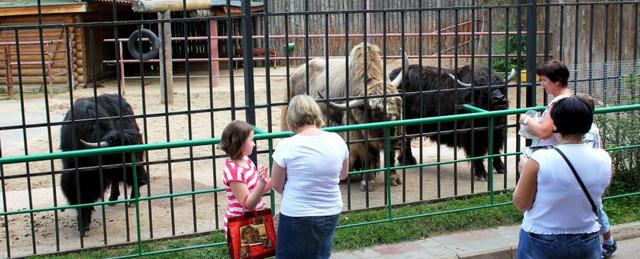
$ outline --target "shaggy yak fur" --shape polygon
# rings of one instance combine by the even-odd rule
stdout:
[[[351,50],[348,62],[348,68],[344,58],[330,59],[328,61],[322,58],[310,60],[308,64],[309,76],[308,94],[314,98],[325,100],[318,103],[326,118],[329,126],[337,125],[356,124],[381,121],[398,120],[402,118],[402,100],[399,96],[381,97],[385,94],[398,94],[396,87],[402,79],[401,76],[392,82],[384,83],[384,74],[380,48],[372,44],[366,44],[366,70],[364,65],[365,57],[365,43],[360,43]],[[346,140],[349,133],[350,149],[350,170],[360,170],[376,168],[380,168],[380,151],[384,151],[384,129],[379,129],[343,132],[342,137]],[[288,97],[307,93],[306,76],[307,65],[302,65],[293,72],[290,77],[291,87]],[[367,174],[365,178],[361,180],[361,191],[373,191],[375,187],[375,174]],[[401,179],[394,170],[391,174],[391,185],[401,185]],[[286,123],[286,107],[282,112],[281,126],[282,130],[288,130]],[[351,100],[348,104],[344,101],[347,97],[347,68],[349,73],[348,92]],[[396,129],[392,129],[391,136],[396,135]],[[365,137],[369,140],[366,146],[363,141]],[[367,88],[365,97],[365,81]],[[328,99],[337,100],[333,102]],[[329,81],[326,85],[327,77]]]
[[[502,110],[508,107],[505,82],[492,71],[485,67],[479,67],[473,70],[468,65],[456,70],[440,69],[433,67],[414,65],[410,65],[398,90],[405,93],[404,104],[405,118],[408,119],[467,113],[467,111],[461,108],[463,104],[470,104],[486,110]],[[471,133],[472,120],[457,121],[458,134],[442,133],[439,137],[434,134],[429,134],[430,139],[451,147],[458,147],[463,149],[467,156],[481,156],[488,153],[488,130],[478,128],[487,127],[488,119],[475,119],[473,125],[476,129]],[[502,144],[505,139],[505,117],[495,117],[495,125],[493,145],[493,151],[497,153],[502,149]],[[407,164],[415,164],[416,160],[411,153],[410,139],[406,139],[401,147],[402,151],[397,159]],[[484,167],[483,160],[479,159],[472,162],[471,168],[477,179],[487,179],[487,172]],[[436,133],[438,129],[438,124],[422,124],[422,133]],[[493,157],[493,163],[497,173],[504,173],[504,166],[500,157]],[[405,128],[407,135],[421,134],[420,125],[412,125]],[[452,131],[454,127],[454,122],[441,122],[440,131]],[[473,98],[469,83],[473,78],[474,82]],[[396,69],[391,73],[391,77],[398,74],[400,70]],[[513,71],[509,78],[513,78]],[[421,95],[419,91],[424,91]]]
[[[76,99],[73,110],[69,110],[65,116],[65,123],[61,128],[61,151],[88,149],[97,147],[99,141],[101,147],[141,144],[142,138],[134,118],[119,118],[125,116],[133,115],[133,111],[129,103],[117,95],[103,94],[94,99],[93,97]],[[120,194],[118,184],[122,182],[133,187],[133,169],[129,164],[123,167],[123,163],[132,163],[131,154],[114,154],[102,155],[101,159],[97,156],[62,159],[63,169],[69,169],[61,175],[61,188],[70,205],[90,203],[95,202],[101,199],[107,187],[111,185],[110,201],[117,200]],[[91,218],[93,207],[83,207],[77,209],[78,228],[82,236],[90,228]],[[143,152],[135,152],[138,188],[148,183],[148,175],[143,166]],[[105,118],[112,117],[108,119],[101,119],[96,122],[94,118]],[[130,197],[134,197],[134,190],[132,189]],[[82,167],[94,167],[85,169]],[[101,169],[96,167],[102,165]]]

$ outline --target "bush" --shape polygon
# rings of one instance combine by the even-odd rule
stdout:
[[[626,112],[603,114],[595,117],[601,130],[603,140],[607,148],[635,145],[639,144],[638,141],[640,134],[640,111],[630,111]],[[610,152],[614,169],[614,177],[610,189],[613,194],[631,192],[640,190],[640,149],[636,148],[616,150]],[[624,76],[622,80],[628,91],[628,95],[620,99],[625,103],[632,104],[636,104],[640,103],[640,96],[636,93],[640,93],[640,76],[637,75],[640,70],[640,66],[636,66],[630,74]]]

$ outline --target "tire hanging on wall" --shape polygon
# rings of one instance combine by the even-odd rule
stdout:
[[[134,59],[146,61],[155,57],[158,55],[160,48],[160,42],[159,38],[155,34],[155,33],[150,30],[143,28],[139,30],[135,30],[128,39],[127,46],[128,51],[132,55]],[[151,44],[151,48],[149,51],[142,53],[136,46],[136,42],[138,42],[140,38],[148,38]],[[141,34],[141,37],[138,35]]]

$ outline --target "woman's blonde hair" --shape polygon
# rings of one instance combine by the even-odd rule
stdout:
[[[319,128],[324,125],[324,121],[322,117],[322,113],[319,107],[314,99],[308,95],[302,94],[304,95],[297,95],[292,98],[288,106],[287,113],[286,123],[290,129],[295,130],[301,126],[310,125],[314,125]]]

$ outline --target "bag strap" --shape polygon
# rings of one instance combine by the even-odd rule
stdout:
[[[589,202],[591,206],[593,211],[596,216],[598,215],[596,207],[584,184],[573,166],[563,152],[558,149],[557,147],[553,147],[553,149],[557,151],[567,163],[578,182]]]

